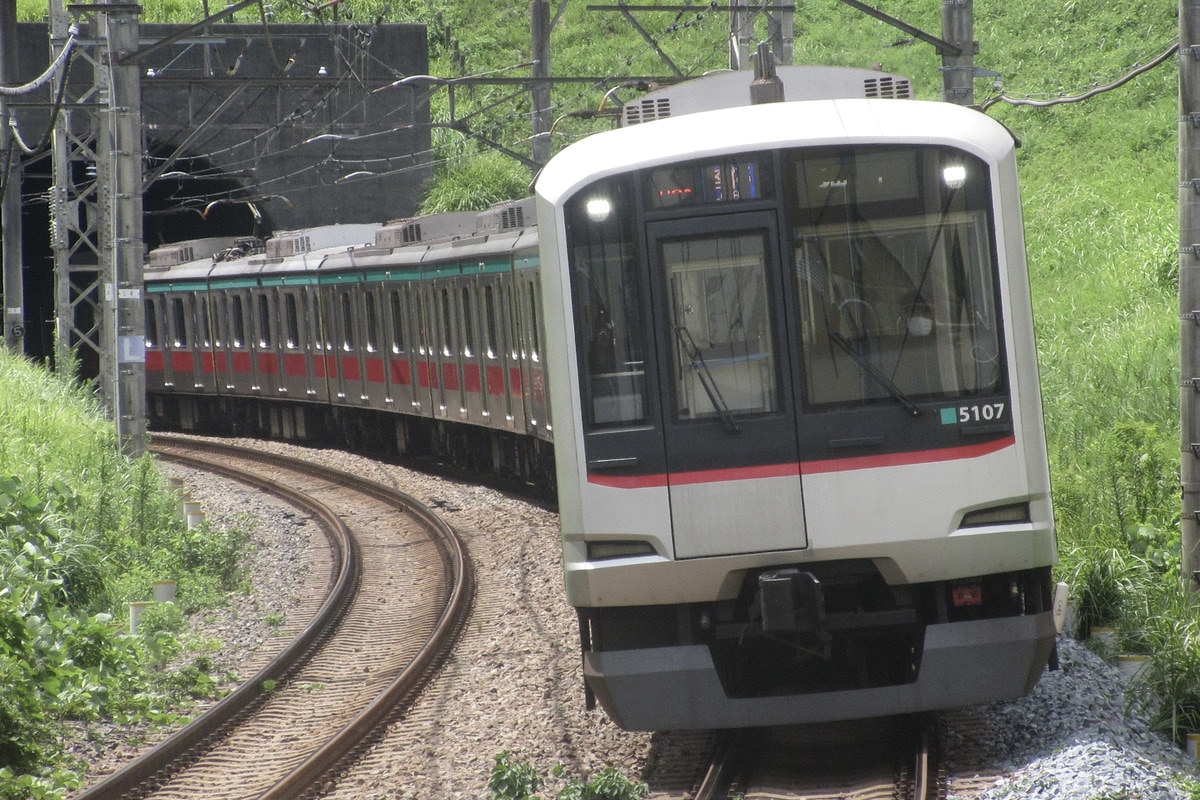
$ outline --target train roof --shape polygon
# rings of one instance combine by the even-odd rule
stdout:
[[[535,187],[538,195],[555,203],[598,178],[635,169],[713,155],[822,144],[868,143],[942,144],[955,146],[990,160],[1005,158],[1014,148],[1013,136],[1005,127],[978,111],[946,102],[857,98],[770,103],[700,112],[602,132],[576,142],[555,156],[539,174]]]
[[[751,95],[751,85],[756,80],[754,72],[749,70],[731,70],[711,73],[701,77],[654,90],[622,106],[621,124],[628,126],[719,108],[745,107]],[[787,101],[801,101],[848,98],[912,99],[911,82],[903,76],[882,71],[845,67],[801,65],[782,65],[774,68]]]

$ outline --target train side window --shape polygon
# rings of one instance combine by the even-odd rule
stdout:
[[[497,358],[497,329],[496,302],[493,287],[489,285],[484,288],[485,342],[486,356],[490,359]]]
[[[260,347],[265,349],[272,347],[271,317],[269,297],[265,294],[261,294],[258,299],[258,315],[259,331],[258,342]]]
[[[627,426],[646,422],[648,413],[645,370],[646,348],[645,286],[639,267],[635,219],[636,198],[629,178],[603,180],[580,192],[565,204],[569,269],[585,425],[593,429]]]
[[[209,313],[210,309],[210,304],[207,295],[195,295],[197,320],[200,331],[200,343],[205,348],[211,348],[212,344],[212,335],[210,317]]]
[[[539,324],[540,312],[537,294],[537,289],[534,282],[527,283],[529,307],[531,360],[538,363],[540,359],[541,332]]]
[[[237,348],[245,347],[246,335],[245,312],[243,302],[243,297],[234,295],[231,299],[231,320],[232,328],[231,335],[232,345]]]
[[[306,296],[306,303],[308,310],[308,317],[311,322],[313,334],[313,349],[318,352],[325,350],[324,321],[320,312],[318,291],[312,288]]]
[[[373,353],[378,351],[379,328],[378,323],[378,314],[376,298],[373,292],[367,291],[364,297],[365,302],[366,320],[366,337],[365,346],[367,351]]]
[[[400,355],[405,352],[405,339],[403,325],[408,290],[405,289],[403,297],[400,290],[394,290],[390,292],[391,323],[392,333],[392,341],[391,345],[393,354]]]
[[[464,286],[461,291],[463,322],[463,356],[472,357],[476,350],[475,314],[472,299],[471,286]]]
[[[442,289],[440,296],[440,307],[442,319],[442,345],[441,349],[443,357],[450,357],[454,355],[453,316],[453,312],[450,293],[448,289]]]
[[[213,303],[215,330],[214,343],[216,347],[223,347],[228,340],[228,313],[224,295],[218,294],[215,298],[215,302]]]
[[[501,287],[501,303],[511,321],[511,327],[514,335],[509,339],[510,356],[511,360],[517,361],[524,357],[520,348],[521,344],[520,322],[516,299],[516,293],[509,287]]]
[[[353,339],[355,329],[352,297],[349,292],[341,292],[342,329],[343,334],[342,341],[342,349],[346,352],[353,352],[355,348]]]
[[[296,295],[288,293],[284,297],[284,310],[286,333],[285,346],[293,350],[300,348],[300,337],[299,310]]]
[[[156,315],[156,302],[148,297],[144,302],[145,334],[145,343],[146,347],[154,348],[158,346],[159,337],[158,330],[158,321]]]
[[[177,297],[172,299],[171,303],[172,313],[172,343],[174,347],[179,348],[186,347],[188,343],[188,335],[186,311],[183,298]]]

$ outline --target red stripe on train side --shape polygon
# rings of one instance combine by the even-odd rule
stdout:
[[[263,375],[274,375],[278,374],[279,368],[277,354],[273,352],[259,352],[257,356],[258,372]]]
[[[417,366],[418,368],[418,380],[420,388],[437,388],[437,373],[434,365],[427,361],[420,361]]]
[[[232,355],[232,371],[236,374],[250,374],[252,370],[251,353],[243,351],[235,351]]]
[[[304,377],[307,373],[306,355],[297,353],[284,353],[284,372],[287,377]]]
[[[378,357],[369,357],[365,359],[365,369],[367,382],[380,384],[384,383],[384,363],[382,358]]]
[[[486,367],[487,393],[494,396],[503,396],[505,392],[503,377],[503,369],[499,366],[490,365]]]
[[[638,476],[610,476],[602,474],[588,474],[588,482],[595,485],[625,489],[660,488],[669,485],[685,485],[783,477],[797,474],[808,475],[886,467],[969,459],[991,454],[1015,445],[1015,437],[1009,436],[1001,439],[974,445],[868,456],[784,464],[763,465],[757,466]]]
[[[454,363],[442,363],[441,377],[443,388],[448,391],[457,391],[459,387],[458,365]]]
[[[215,359],[214,354],[210,351],[204,351],[200,354],[201,372],[207,375],[215,373]]]
[[[411,383],[412,378],[410,365],[408,361],[400,360],[391,360],[391,370],[392,382],[397,385],[409,386]]]
[[[193,353],[189,350],[173,350],[170,354],[170,362],[172,371],[181,373],[186,372],[192,372],[194,369],[194,362]]]
[[[480,370],[478,366],[474,364],[466,364],[463,369],[465,391],[472,393],[480,393],[482,390],[482,379]]]
[[[353,381],[360,380],[361,376],[359,361],[355,355],[341,358],[342,379]]]
[[[164,354],[161,350],[156,350],[146,349],[145,368],[147,372],[163,372],[165,363]]]

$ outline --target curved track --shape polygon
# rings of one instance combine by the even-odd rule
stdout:
[[[469,562],[459,540],[448,526],[409,496],[373,482],[292,459],[185,439],[156,435],[154,449],[159,455],[212,471],[281,496],[317,517],[327,529],[337,555],[327,598],[310,624],[282,653],[229,696],[167,740],[77,796],[87,800],[128,796],[172,798],[297,798],[331,770],[385,719],[395,714],[422,685],[455,640],[469,610],[473,588]]]

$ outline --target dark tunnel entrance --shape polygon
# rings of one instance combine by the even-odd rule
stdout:
[[[276,227],[267,209],[242,186],[249,173],[226,173],[202,156],[173,156],[175,148],[168,142],[148,142],[145,161],[146,175],[162,172],[143,194],[143,239],[147,251],[161,245],[198,238],[230,236],[268,236]],[[55,283],[49,198],[53,187],[52,164],[49,150],[28,158],[22,165],[22,239],[25,322],[24,353],[32,359],[49,363],[55,350]],[[80,353],[82,378],[96,377],[95,359]]]

